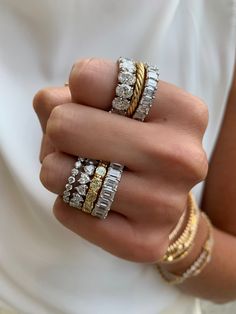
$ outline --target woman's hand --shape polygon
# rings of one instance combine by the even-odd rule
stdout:
[[[207,161],[205,153],[202,147],[202,138],[207,125],[208,116],[207,109],[201,100],[170,84],[160,81],[155,100],[146,122],[142,123],[122,116],[108,113],[116,90],[118,65],[111,61],[96,59],[86,59],[76,63],[71,72],[69,80],[69,87],[45,89],[38,92],[34,99],[34,108],[39,117],[44,133],[44,138],[41,154],[42,167],[40,177],[43,184],[47,189],[57,194],[62,195],[64,187],[76,157],[79,156],[121,163],[127,167],[123,174],[111,211],[106,220],[101,220],[70,207],[62,201],[61,197],[57,198],[53,209],[56,217],[62,224],[74,232],[118,257],[137,262],[157,262],[164,254],[169,242],[168,235],[177,223],[186,205],[187,194],[193,186],[205,178],[207,171]]]

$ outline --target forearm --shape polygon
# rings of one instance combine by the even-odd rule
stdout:
[[[199,275],[188,279],[177,287],[188,294],[194,295],[194,296],[207,299],[219,303],[230,301],[236,299],[236,274],[235,270],[236,260],[236,238],[213,227],[213,231],[214,243],[211,260]],[[205,221],[202,217],[199,226],[198,235],[195,241],[193,248],[187,257],[181,261],[168,265],[162,265],[167,270],[172,273],[179,274],[183,273],[197,258],[200,255],[202,247],[205,242],[208,235],[208,229]]]

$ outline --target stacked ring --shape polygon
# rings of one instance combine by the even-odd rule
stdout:
[[[130,105],[132,96],[133,96],[134,85],[136,81],[136,65],[134,61],[130,59],[123,58],[119,58],[118,63],[119,70],[118,77],[118,84],[116,88],[116,97],[113,99],[111,112],[114,113],[120,114],[125,116]]]
[[[106,218],[111,208],[123,172],[124,166],[113,162],[109,163],[102,161],[96,161],[88,159],[78,158],[73,169],[66,185],[63,197],[64,202],[93,216],[104,219]],[[120,57],[118,60],[118,66],[119,70],[118,77],[118,84],[116,88],[116,95],[112,102],[112,107],[110,112],[129,117],[140,121],[144,121],[152,105],[159,79],[159,71],[157,67],[146,64],[145,65],[141,62],[135,62],[134,60]],[[80,184],[76,186],[76,181]]]
[[[142,97],[137,108],[137,109],[132,117],[137,120],[142,121],[144,121],[150,110],[154,99],[155,97],[155,93],[157,89],[157,85],[159,81],[159,70],[157,67],[146,64],[145,66],[146,68],[146,79]]]
[[[105,180],[104,181],[99,197],[94,209],[93,208],[92,215],[103,219],[105,219],[106,218],[110,209],[115,196],[121,177],[123,170],[123,166],[119,164],[115,163],[110,163]]]
[[[67,181],[68,181],[65,186],[65,189],[63,193],[63,200],[65,203],[69,203],[70,202],[70,198],[73,187],[74,182],[76,181],[76,177],[81,171],[81,169],[83,165],[84,159],[82,158],[77,158],[79,159],[75,162],[74,166],[71,171],[71,175],[69,176]]]
[[[82,211],[90,214],[92,211],[94,207],[94,204],[98,197],[98,194],[103,184],[104,179],[107,171],[107,163],[100,161],[95,171],[95,175],[93,177],[89,186],[89,189],[84,202],[82,209]]]
[[[128,117],[132,117],[133,114],[136,110],[139,103],[140,98],[142,94],[144,86],[145,74],[145,67],[143,63],[141,62],[137,62],[136,65],[137,70],[136,73],[136,83],[135,83],[133,95],[131,100],[130,105],[127,110],[127,115]]]

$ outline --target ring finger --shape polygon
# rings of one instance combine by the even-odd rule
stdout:
[[[145,183],[143,178],[141,178],[132,172],[124,170],[114,201],[112,205],[112,210],[132,220],[142,221],[142,222],[146,221],[155,219],[155,209],[149,196],[150,194],[150,187],[147,182]],[[41,181],[46,188],[52,192],[61,195],[63,193],[67,179],[75,162],[75,157],[59,152],[55,152],[48,155],[43,161],[40,176]]]

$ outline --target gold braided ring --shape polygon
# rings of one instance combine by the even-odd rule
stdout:
[[[136,83],[135,83],[133,95],[131,100],[129,108],[127,110],[127,115],[128,117],[132,117],[138,105],[144,88],[145,76],[145,67],[143,63],[141,62],[137,62],[136,65]]]

